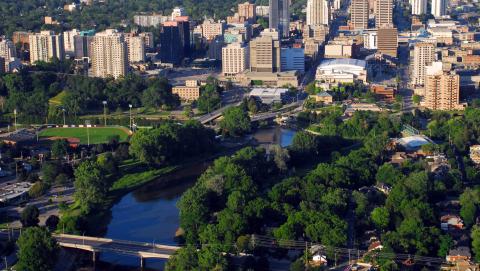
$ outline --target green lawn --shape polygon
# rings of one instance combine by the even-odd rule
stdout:
[[[88,128],[90,140],[90,144],[107,143],[110,137],[113,136],[118,135],[121,142],[126,141],[128,137],[127,129],[121,128],[114,128],[110,127],[104,128],[92,128]],[[87,128],[47,128],[49,129],[42,130],[39,134],[40,137],[54,137],[77,138],[81,140],[81,144],[88,144],[87,132]]]

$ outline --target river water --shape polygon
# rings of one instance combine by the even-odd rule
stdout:
[[[160,244],[175,245],[174,237],[179,224],[179,214],[176,204],[183,193],[194,184],[196,180],[201,174],[208,167],[209,163],[202,163],[188,167],[168,176],[163,177],[136,190],[127,194],[116,204],[111,209],[112,217],[107,229],[105,237],[110,238]],[[283,147],[290,145],[295,134],[295,131],[278,127],[260,129],[252,136],[261,144],[279,144]],[[139,270],[139,258],[122,255],[117,255],[106,253],[101,255],[100,260],[109,264],[107,270]],[[156,270],[163,270],[164,260],[148,259],[146,264],[149,269]],[[165,185],[165,180],[168,180],[169,186]]]

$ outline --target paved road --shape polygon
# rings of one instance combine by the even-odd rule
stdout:
[[[164,258],[172,255],[181,247],[171,246],[165,246],[157,244],[149,243],[132,242],[132,241],[115,240],[69,235],[55,235],[55,239],[59,242],[59,244],[65,247],[77,247],[81,250],[83,246],[91,246],[94,250],[102,252],[115,252],[120,254],[137,255],[144,255],[144,257],[149,257]]]

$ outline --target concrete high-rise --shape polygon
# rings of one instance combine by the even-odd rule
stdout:
[[[73,30],[63,32],[64,40],[64,48],[65,52],[70,54],[74,54],[75,50],[75,46],[74,37],[80,34],[80,32],[76,29],[71,29]]]
[[[352,27],[356,30],[359,30],[368,29],[369,7],[369,1],[367,0],[351,0],[351,5],[350,9],[351,17],[351,23]]]
[[[238,4],[238,13],[239,17],[243,17],[247,20],[253,23],[254,22],[256,22],[256,5],[248,2],[244,2],[246,3],[242,3]]]
[[[308,26],[321,25],[327,25],[329,24],[330,12],[330,2],[327,0],[308,0],[307,3],[306,21]]]
[[[249,68],[249,47],[245,46],[240,43],[233,43],[222,48],[222,71],[225,76],[233,76]]]
[[[57,35],[52,31],[42,31],[39,33],[29,34],[30,58],[30,62],[34,63],[37,61],[43,61],[48,62],[55,58],[60,60],[64,59],[65,52],[64,49],[64,42],[62,34]]]
[[[268,35],[264,35],[250,41],[250,70],[253,72],[277,72],[281,71],[280,46],[280,41],[272,36]]]
[[[376,0],[375,3],[376,7],[375,8],[375,25],[377,29],[380,28],[387,26],[388,27],[392,27],[393,25],[393,0]]]
[[[413,52],[413,59],[411,67],[412,67],[412,85],[425,85],[426,67],[429,65],[435,60],[435,45],[432,43],[428,43],[424,42],[415,44]]]
[[[419,15],[426,14],[427,12],[427,0],[411,0],[409,1],[411,6],[412,15]]]
[[[289,5],[289,0],[269,0],[269,28],[275,29],[279,32],[281,37],[289,37],[289,24],[290,20]]]
[[[431,7],[431,14],[436,17],[440,17],[446,15],[447,13],[447,7],[448,3],[447,0],[432,0]]]
[[[125,41],[127,44],[128,53],[128,57],[129,63],[133,63],[144,62],[145,60],[145,44],[143,38],[139,36],[127,36],[129,35],[125,36]]]
[[[398,33],[396,28],[390,27],[382,27],[377,30],[377,51],[382,54],[391,56],[392,57],[397,57],[398,43]]]
[[[103,32],[97,33],[93,38],[91,46],[91,61],[92,59],[91,75],[95,77],[100,77],[104,78],[112,76],[116,79],[127,74],[128,70],[128,54],[127,43],[125,42],[124,35],[112,29],[108,29]]]
[[[459,75],[446,72],[439,70],[431,69],[433,70],[428,69],[427,72],[425,86],[425,107],[434,110],[460,110],[464,108],[459,104],[460,97],[460,79]]]
[[[3,38],[3,39],[0,40],[0,57],[2,57],[6,59],[6,60],[10,60],[11,58],[16,57],[16,49],[15,45],[12,41]]]

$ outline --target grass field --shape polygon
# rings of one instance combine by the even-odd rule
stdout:
[[[90,144],[107,143],[112,136],[118,135],[120,142],[126,141],[128,137],[127,130],[122,128],[114,128],[110,127],[102,128],[92,128],[88,128],[88,131],[90,139]],[[47,128],[49,129],[42,130],[39,134],[40,137],[55,137],[76,138],[80,139],[81,144],[88,144],[87,132],[87,128]]]
[[[54,97],[53,97],[49,100],[49,104],[53,106],[58,106],[62,105],[62,101],[64,97],[65,97],[67,93],[65,91],[61,91],[61,92]]]

